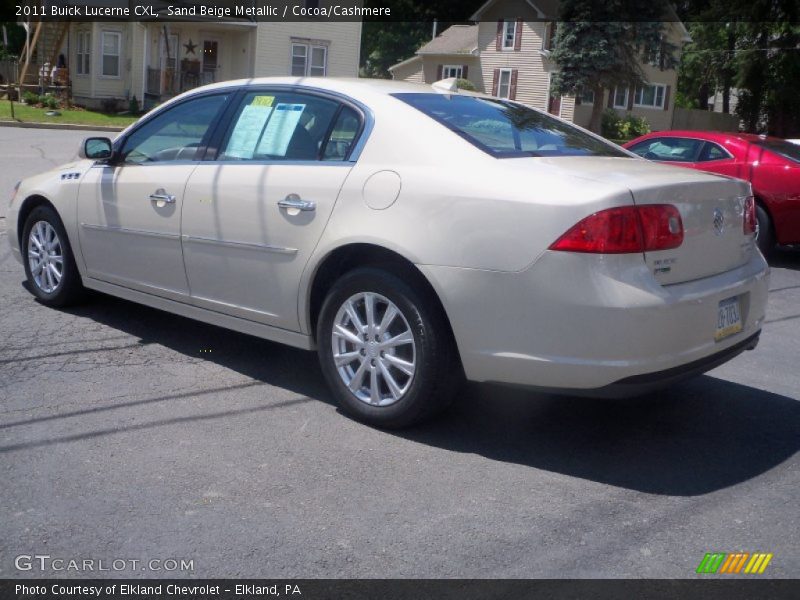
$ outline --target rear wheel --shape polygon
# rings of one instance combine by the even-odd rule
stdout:
[[[38,206],[32,210],[25,223],[20,245],[22,250],[24,266],[30,290],[43,304],[54,307],[61,307],[77,302],[82,296],[83,288],[80,277],[63,224],[55,210],[47,206]]]
[[[323,373],[341,408],[356,419],[378,427],[399,428],[416,423],[437,413],[449,403],[461,379],[461,370],[447,325],[436,302],[391,273],[374,268],[361,268],[345,274],[331,289],[322,307],[317,329],[318,350]]]
[[[775,242],[774,234],[770,217],[764,208],[760,205],[756,205],[757,226],[756,233],[756,242],[760,250],[764,256],[768,256],[774,248]]]

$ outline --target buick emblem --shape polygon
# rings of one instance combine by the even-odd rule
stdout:
[[[715,208],[714,213],[713,221],[714,231],[717,236],[722,235],[724,226],[724,215],[721,209]]]

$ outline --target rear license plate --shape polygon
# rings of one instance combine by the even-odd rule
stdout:
[[[715,340],[719,341],[729,336],[742,331],[743,327],[741,314],[740,300],[738,296],[720,301],[718,307],[718,315],[715,336]]]

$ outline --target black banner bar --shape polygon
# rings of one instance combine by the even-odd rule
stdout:
[[[779,600],[795,598],[800,587],[798,580],[738,579],[654,580],[347,580],[270,579],[266,580],[93,580],[85,579],[31,580],[0,580],[0,597],[4,600],[84,600],[88,599],[111,600],[209,600],[281,599],[316,600],[526,600],[555,598],[613,600],[622,599],[741,600],[762,599]]]

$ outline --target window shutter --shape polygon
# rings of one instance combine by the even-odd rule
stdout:
[[[442,80],[443,76],[443,65],[439,64],[437,67],[437,73],[436,80],[438,81]]]
[[[633,87],[628,90],[628,97],[627,110],[632,110],[633,108],[634,97],[636,89],[636,87]]]
[[[517,83],[518,75],[518,69],[513,69],[511,75],[510,83],[509,100],[516,100]]]
[[[670,92],[671,86],[667,85],[665,88],[664,95],[664,107],[662,108],[666,111],[669,110]]]
[[[462,78],[464,79],[468,79],[468,65],[462,65]]]
[[[522,28],[523,22],[522,18],[517,18],[516,23],[515,34],[515,38],[514,51],[521,51]]]
[[[500,68],[494,70],[493,76],[492,91],[492,95],[497,97],[498,93],[499,78],[500,72]]]
[[[614,104],[614,98],[616,90],[616,88],[610,88],[609,93],[607,105],[608,108],[613,108]]]
[[[502,19],[497,22],[496,46],[496,51],[502,51],[502,41],[504,30],[504,23]]]

